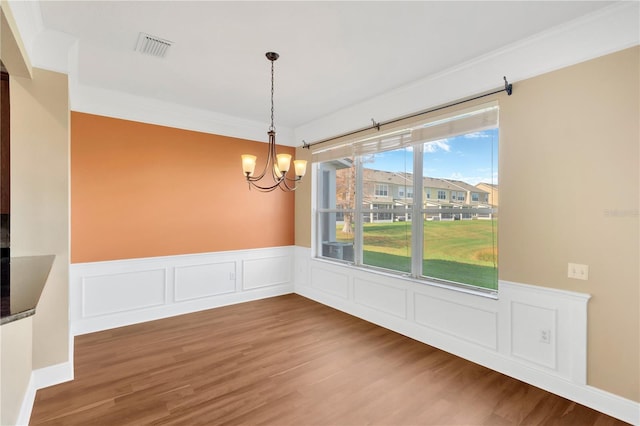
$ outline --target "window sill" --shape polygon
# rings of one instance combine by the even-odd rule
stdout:
[[[348,261],[344,261],[321,257],[314,257],[313,260],[324,263],[352,269],[358,271],[364,272],[412,283],[420,285],[425,285],[463,293],[498,300],[498,290],[487,289],[468,285],[436,280],[427,278],[416,278],[404,273],[397,273],[384,269],[367,266],[358,266]]]

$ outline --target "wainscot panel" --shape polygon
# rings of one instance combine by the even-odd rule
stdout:
[[[70,311],[71,333],[77,335],[237,303],[285,294],[293,292],[293,246],[260,249],[174,256],[72,264],[70,268]]]
[[[291,282],[292,270],[292,255],[285,256],[275,256],[256,259],[248,259],[242,261],[243,269],[243,281],[242,288],[246,290],[251,289],[289,283]]]
[[[235,262],[220,262],[218,263],[175,267],[174,271],[175,275],[174,279],[175,295],[174,300],[177,302],[235,292]]]
[[[348,274],[336,272],[320,267],[311,267],[311,279],[306,281],[311,283],[311,286],[325,293],[345,299],[349,298],[349,292],[348,288],[349,282]]]
[[[511,302],[511,322],[512,326],[511,341],[511,355],[555,370],[557,368],[556,357],[556,341],[557,329],[556,310],[540,307],[518,302]],[[537,336],[537,339],[528,338],[530,336]]]
[[[399,288],[375,282],[356,278],[354,281],[354,302],[370,308],[376,309],[395,316],[406,319],[407,315],[407,309],[406,296],[407,290],[403,288]]]
[[[415,321],[419,324],[427,327],[431,327],[451,335],[497,351],[497,313],[460,303],[452,302],[438,298],[430,297],[417,292],[414,297],[415,315]]]
[[[85,318],[157,306],[165,304],[166,284],[166,273],[165,269],[150,270],[91,276],[85,276],[82,280],[82,314]]]

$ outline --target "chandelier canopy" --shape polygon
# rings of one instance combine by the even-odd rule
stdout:
[[[271,123],[268,132],[268,150],[266,163],[264,168],[259,175],[254,175],[257,157],[254,155],[245,154],[241,156],[243,170],[246,180],[249,185],[249,189],[254,188],[260,191],[269,192],[278,188],[284,191],[293,191],[297,188],[297,184],[305,174],[307,162],[306,160],[293,160],[293,177],[286,176],[290,169],[292,156],[289,154],[277,154],[275,137],[276,133],[274,123],[274,62],[279,58],[279,54],[275,52],[267,52],[266,57],[271,63]],[[271,176],[270,180],[267,176]]]

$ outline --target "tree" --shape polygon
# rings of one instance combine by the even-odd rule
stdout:
[[[352,164],[351,167],[344,168],[336,171],[336,201],[337,207],[347,210],[354,208],[355,194],[355,168]],[[342,233],[349,235],[353,235],[353,213],[349,212],[345,212],[343,216],[343,224]]]

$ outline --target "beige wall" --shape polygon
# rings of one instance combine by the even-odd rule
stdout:
[[[33,368],[37,369],[68,361],[68,276],[69,254],[69,115],[67,75],[33,68],[33,79],[11,77],[11,236],[11,256],[42,254],[55,254],[56,258],[38,305],[34,319]]]
[[[31,357],[24,355],[32,352],[32,316],[25,319],[2,325],[0,333],[0,361],[0,425],[11,425],[16,424],[22,403],[28,387],[32,365]]]
[[[56,254],[56,259],[37,307],[35,316],[4,325],[0,329],[2,387],[0,424],[15,424],[27,389],[32,370],[62,363],[69,361],[68,297],[69,223],[69,128],[68,85],[66,75],[31,68],[15,29],[10,11],[3,0],[2,5],[2,49],[0,57],[10,73],[11,114],[11,255]]]
[[[295,193],[295,245],[303,247],[311,247],[311,226],[312,221],[310,209],[311,203],[313,166],[311,162],[311,153],[309,149],[300,147],[296,149],[295,159],[303,159],[308,161],[307,169],[307,173]]]
[[[588,384],[640,402],[640,331],[639,216],[639,110],[640,48],[636,47],[514,84],[514,96],[501,101],[500,122],[500,222],[499,235],[500,279],[592,294],[588,316]],[[589,264],[589,281],[580,281],[567,278],[567,262]]]
[[[592,294],[588,315],[588,384],[632,400],[640,401],[640,344],[639,203],[639,104],[640,48],[636,47],[514,84],[513,96],[500,95],[500,186],[499,279]],[[311,247],[311,191],[306,188],[296,196],[296,245]],[[567,278],[567,262],[589,264],[589,281],[581,281]]]

